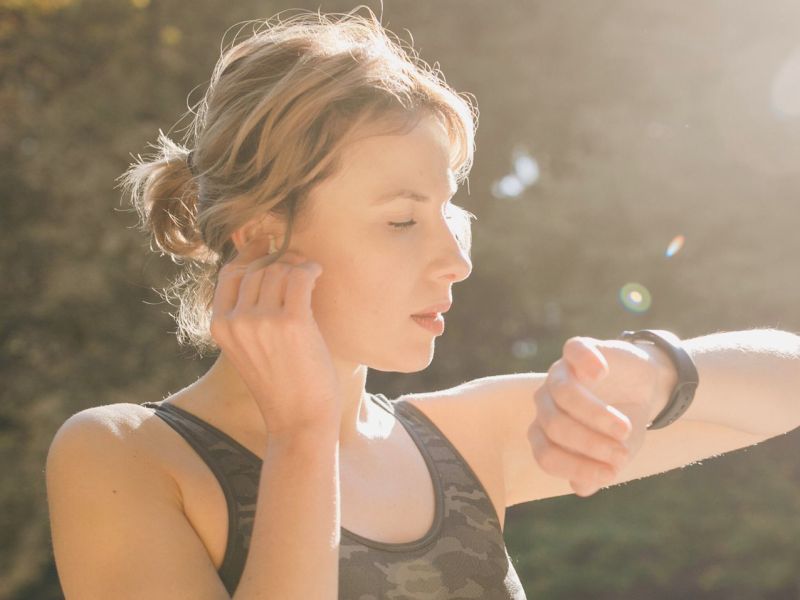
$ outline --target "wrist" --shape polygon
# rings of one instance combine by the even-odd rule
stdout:
[[[339,427],[334,424],[327,426],[320,424],[320,426],[313,426],[290,430],[270,431],[267,438],[270,445],[289,451],[294,454],[315,453],[320,451],[327,452],[339,443]]]
[[[651,360],[656,367],[656,389],[649,408],[649,418],[648,423],[652,422],[661,412],[665,408],[674,389],[678,382],[678,375],[677,370],[670,357],[666,352],[651,342],[643,340],[636,340],[634,343],[640,348],[647,352]]]

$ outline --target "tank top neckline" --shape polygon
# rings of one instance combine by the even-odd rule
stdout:
[[[407,552],[421,549],[427,546],[437,538],[442,528],[444,520],[444,493],[439,473],[433,457],[416,430],[407,421],[408,417],[400,411],[382,394],[367,393],[372,401],[397,419],[409,434],[425,461],[434,491],[434,519],[428,531],[421,537],[413,541],[395,543],[383,542],[367,538],[340,526],[341,533],[352,540],[371,548],[393,552]],[[143,405],[179,413],[197,424],[211,430],[239,450],[255,464],[260,465],[262,462],[261,458],[223,431],[192,413],[171,403],[161,404],[146,401]],[[414,413],[422,411],[404,401],[403,405],[408,407]]]

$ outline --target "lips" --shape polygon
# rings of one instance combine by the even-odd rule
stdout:
[[[446,303],[441,303],[430,306],[418,313],[413,314],[412,316],[433,317],[439,314],[447,312],[450,308],[452,304],[451,302],[444,302]]]
[[[429,317],[421,316],[411,316],[411,319],[424,328],[437,335],[443,335],[445,325],[444,321],[444,317],[439,314],[434,315]]]

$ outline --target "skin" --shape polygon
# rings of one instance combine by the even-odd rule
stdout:
[[[399,135],[357,135],[344,151],[342,171],[315,187],[309,198],[312,217],[302,228],[294,227],[289,250],[321,264],[323,270],[312,295],[312,309],[335,366],[341,390],[340,450],[343,454],[365,448],[370,440],[388,435],[387,414],[367,400],[365,389],[368,367],[389,372],[415,372],[425,369],[433,359],[436,334],[419,326],[409,315],[424,311],[428,306],[452,300],[452,285],[469,277],[472,269],[470,258],[458,244],[450,199],[457,189],[449,161],[450,142],[443,126],[427,115],[410,132]],[[223,351],[209,370],[193,386],[195,393],[210,399],[249,435],[267,438],[266,429],[259,408],[236,370]],[[267,253],[267,235],[272,233],[279,248],[283,241],[284,223],[270,217],[244,225],[232,237],[240,253],[254,260]],[[398,188],[411,189],[430,198],[425,204],[403,197],[375,205],[375,199]],[[413,220],[418,223],[408,228],[396,228],[389,224]]]

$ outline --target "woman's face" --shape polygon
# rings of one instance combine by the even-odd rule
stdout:
[[[469,277],[473,264],[456,239],[456,230],[467,219],[456,212],[450,199],[456,191],[455,179],[448,163],[449,143],[446,131],[434,117],[425,117],[407,134],[363,137],[345,148],[340,173],[317,186],[308,198],[313,216],[305,228],[292,232],[291,248],[324,267],[312,295],[312,306],[317,323],[334,357],[347,363],[362,364],[383,371],[412,372],[424,369],[432,360],[436,333],[420,326],[410,315],[425,312],[430,305],[453,301],[452,285]],[[429,198],[423,202],[394,194],[403,189]],[[406,228],[391,224],[408,223]]]

